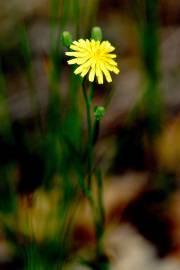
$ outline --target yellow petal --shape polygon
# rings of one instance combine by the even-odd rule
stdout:
[[[86,68],[90,68],[92,61],[92,59],[89,59],[88,61],[78,67],[74,72],[76,74],[82,73],[85,67]]]
[[[75,68],[77,69],[73,72],[77,75],[83,72],[83,66],[81,65],[77,68]]]
[[[75,59],[72,59],[66,62],[70,65],[75,64],[77,64],[77,58],[73,58]]]
[[[115,54],[108,54],[108,57],[113,58],[117,58],[117,55]]]
[[[93,64],[94,60],[95,59],[89,58],[87,62],[83,64],[85,68],[86,67],[91,66]]]
[[[96,74],[98,81],[99,84],[103,84],[103,74],[98,64],[96,67]]]
[[[86,52],[66,52],[65,54],[68,56],[80,57],[84,57],[88,55],[87,54]]]
[[[104,62],[105,62],[111,65],[116,66],[117,66],[117,62],[116,62],[112,59],[108,57],[103,57]]]
[[[101,70],[102,70],[105,76],[107,81],[110,82],[112,82],[112,80],[111,76],[109,72],[103,64],[101,66]]]
[[[106,62],[105,65],[106,69],[108,69],[108,70],[117,74],[120,72],[119,71],[119,69],[115,66],[111,65]],[[117,72],[118,72],[118,73],[117,73]]]
[[[117,67],[113,67],[113,70],[112,70],[115,74],[119,74],[120,72],[120,71]]]
[[[98,81],[98,84],[103,84],[103,76],[101,77],[97,77]]]
[[[82,77],[84,77],[88,72],[90,68],[89,66],[88,68],[84,68],[81,74],[79,75]]]
[[[81,58],[77,58],[77,64],[80,65],[81,65],[87,62],[88,61],[88,57],[85,57]]]
[[[95,68],[91,68],[89,75],[89,81],[92,82],[94,81],[95,73]]]
[[[115,48],[107,41],[103,41],[101,44],[102,49],[103,49],[107,52],[111,52],[115,50]]]
[[[86,52],[85,48],[79,47],[81,46],[73,45],[73,43],[70,47],[70,49],[75,50],[73,51]]]

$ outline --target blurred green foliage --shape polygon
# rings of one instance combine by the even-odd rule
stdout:
[[[50,49],[48,61],[49,65],[47,74],[49,87],[49,101],[47,111],[42,119],[38,101],[36,85],[34,81],[35,73],[33,65],[31,48],[25,24],[21,22],[18,29],[19,46],[24,63],[24,70],[28,84],[33,116],[28,123],[24,120],[17,122],[11,119],[6,94],[6,79],[4,74],[0,71],[0,145],[9,145],[2,150],[2,154],[0,170],[0,219],[7,239],[16,251],[14,255],[14,260],[20,260],[18,269],[34,270],[39,269],[63,269],[73,258],[71,247],[71,236],[75,213],[81,198],[85,197],[91,206],[96,240],[96,245],[93,258],[81,261],[93,269],[104,270],[109,268],[108,259],[104,253],[102,241],[105,225],[105,216],[102,197],[103,189],[102,171],[93,164],[93,148],[98,136],[100,121],[104,114],[104,107],[94,107],[95,119],[92,120],[92,102],[94,87],[90,85],[88,92],[86,83],[75,76],[72,69],[68,74],[67,89],[67,103],[61,94],[64,65],[64,48],[60,37],[64,30],[72,30],[74,39],[92,34],[95,39],[102,39],[100,28],[91,29],[95,21],[99,1],[87,1],[83,2],[79,0],[51,0],[50,29]],[[136,0],[133,4],[138,11],[136,15],[139,35],[141,59],[144,67],[145,86],[143,90],[142,98],[133,110],[130,116],[130,125],[139,117],[145,118],[146,127],[145,131],[151,144],[161,127],[163,106],[159,89],[159,79],[160,73],[159,68],[157,0],[149,0],[140,1]],[[58,230],[53,232],[53,236],[50,240],[46,237],[40,241],[36,240],[32,227],[32,217],[27,216],[33,204],[32,194],[36,194],[37,189],[43,189],[47,194],[53,190],[58,190],[57,215]],[[26,222],[28,234],[15,227],[15,221],[18,217],[22,202],[21,198],[25,198],[27,210]],[[84,96],[86,110],[88,133],[84,128],[84,116],[78,100]],[[97,191],[97,196],[93,198],[92,185],[95,181]],[[123,137],[118,146],[120,154],[124,144]],[[135,133],[131,133],[130,139],[125,135],[125,140],[131,140]],[[70,20],[72,29],[68,29]],[[82,88],[83,92],[78,91]]]

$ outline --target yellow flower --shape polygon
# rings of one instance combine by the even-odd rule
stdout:
[[[103,84],[103,74],[108,82],[112,82],[112,78],[111,77],[110,72],[115,72],[113,73],[118,74],[120,72],[117,66],[117,62],[112,59],[116,58],[116,54],[112,54],[112,53],[115,49],[111,44],[109,41],[104,41],[102,42],[93,40],[83,39],[79,39],[78,41],[74,41],[70,47],[70,48],[73,51],[64,53],[68,56],[75,57],[67,62],[71,65],[73,64],[77,64],[78,66],[74,72],[77,76],[78,73],[82,77],[84,77],[89,71],[89,75],[88,77],[90,82],[93,82],[96,76],[99,84]]]

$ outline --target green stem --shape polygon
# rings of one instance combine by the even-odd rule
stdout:
[[[88,126],[89,140],[91,139],[92,128],[91,119],[90,104],[90,103],[87,93],[86,94],[85,80],[83,80],[82,87],[84,97],[86,108],[87,118]]]
[[[103,185],[102,176],[100,171],[99,169],[96,173],[97,185],[97,201],[95,201],[91,191],[92,173],[93,150],[93,147],[97,140],[99,132],[100,122],[100,121],[96,119],[94,123],[94,126],[92,128],[91,115],[91,106],[93,95],[93,85],[90,85],[90,92],[89,97],[87,94],[85,85],[85,81],[84,79],[82,83],[82,87],[86,108],[87,121],[88,129],[88,183],[87,188],[83,183],[83,187],[85,194],[85,195],[89,202],[91,209],[93,217],[96,237],[96,255],[97,259],[99,259],[103,253],[103,249],[101,244],[101,240],[104,232],[105,218],[105,214],[103,202]]]
[[[83,80],[82,87],[84,97],[86,108],[87,121],[88,129],[88,143],[87,147],[88,153],[88,187],[92,186],[91,185],[92,171],[92,131],[91,114],[91,105],[90,101],[86,92],[85,81],[86,80]]]
[[[99,230],[97,232],[97,237],[98,241],[100,241],[103,234],[104,229],[105,217],[105,213],[103,201],[103,184],[102,175],[100,170],[99,169],[96,173],[97,184],[98,190],[98,195],[96,196],[98,196],[97,200],[98,198],[98,202],[97,206],[98,204],[99,220],[98,218],[99,224],[98,228]]]
[[[95,145],[98,139],[100,127],[100,121],[96,119],[94,123],[93,134],[92,138],[92,142],[93,146]]]
[[[89,99],[90,105],[91,105],[94,93],[94,85],[92,84],[90,84],[89,88],[90,94],[89,95]]]

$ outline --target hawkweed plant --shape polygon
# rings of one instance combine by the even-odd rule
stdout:
[[[98,138],[100,127],[100,123],[105,114],[105,110],[104,106],[94,106],[92,101],[95,87],[94,83],[96,82],[101,85],[105,83],[105,79],[108,83],[112,82],[111,72],[117,74],[120,72],[115,58],[117,57],[115,53],[112,53],[115,49],[109,41],[102,41],[102,30],[98,27],[93,27],[91,34],[91,39],[81,39],[73,41],[70,33],[65,31],[62,35],[62,39],[65,46],[69,50],[64,54],[72,59],[66,61],[70,65],[75,65],[74,74],[79,77],[80,81],[81,81],[82,91],[84,99],[86,111],[88,135],[87,138],[86,155],[86,159],[84,178],[80,184],[83,191],[89,202],[94,220],[96,239],[96,245],[95,264],[98,264],[99,269],[108,269],[108,264],[105,258],[102,263],[102,257],[104,254],[102,244],[102,237],[104,232],[105,216],[103,202],[103,184],[101,171],[95,164],[94,147]],[[97,194],[93,195],[92,186],[92,180],[96,178]],[[91,267],[95,269],[92,263],[88,263]]]

